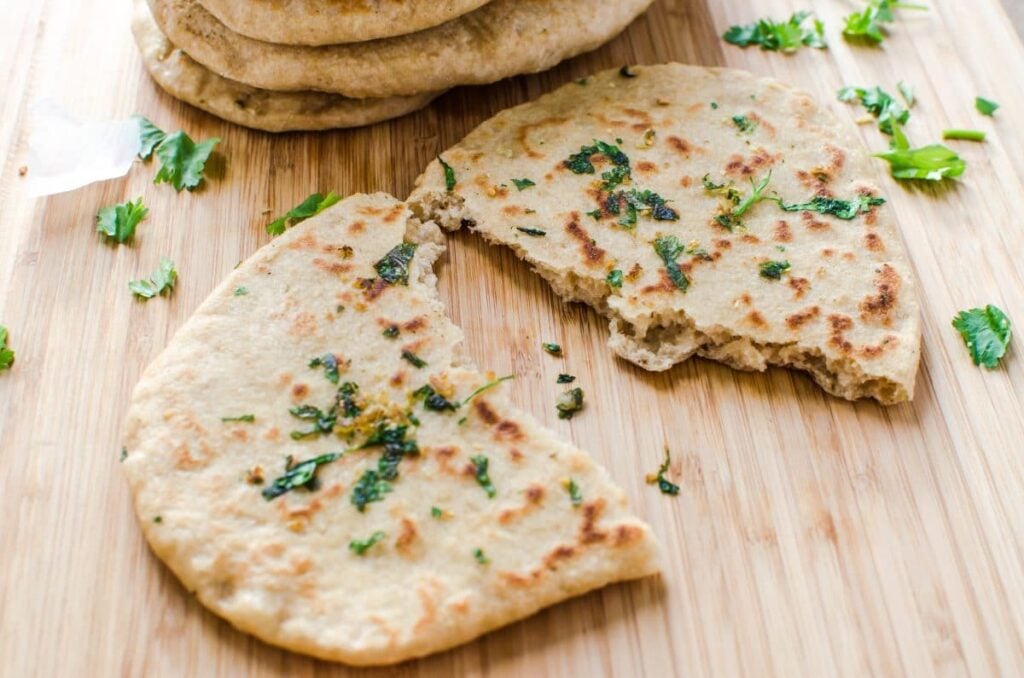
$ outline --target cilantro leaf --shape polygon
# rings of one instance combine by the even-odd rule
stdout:
[[[0,324],[0,371],[7,370],[13,365],[15,357],[15,352],[7,345],[8,337],[8,329]]]
[[[512,181],[515,186],[519,191],[523,191],[527,188],[532,187],[536,185],[533,181],[527,178],[517,179],[513,177]]]
[[[408,267],[415,253],[417,245],[413,243],[401,243],[390,250],[382,259],[375,263],[374,267],[380,278],[389,284],[393,284],[408,285]]]
[[[172,291],[177,279],[177,272],[173,263],[170,259],[163,257],[157,270],[152,274],[148,280],[133,280],[128,283],[129,289],[135,294],[144,300]]]
[[[134,115],[134,119],[138,122],[140,134],[141,146],[138,156],[143,160],[148,160],[151,156],[154,150],[167,136],[165,132],[157,127],[149,120],[141,115]]]
[[[401,354],[402,358],[417,368],[424,368],[428,363],[414,353],[408,350],[403,350]]]
[[[381,531],[376,531],[369,537],[365,539],[359,540],[358,539],[350,541],[349,548],[355,555],[362,556],[366,553],[367,550],[386,537],[385,532]]]
[[[324,355],[311,359],[308,365],[309,368],[313,369],[321,367],[324,369],[324,375],[327,380],[336,385],[339,381],[339,366],[337,358],[333,353],[326,353]]]
[[[755,204],[767,199],[772,199],[768,196],[763,194],[770,182],[772,174],[770,169],[765,177],[755,184],[752,177],[751,180],[752,191],[750,195],[742,199],[733,209],[731,213],[733,217],[740,217]]]
[[[458,182],[453,168],[439,156],[436,157],[442,166],[444,175],[446,188],[447,192],[452,192]]]
[[[286,473],[274,480],[272,484],[262,490],[261,494],[267,501],[271,500],[299,487],[305,487],[312,490],[317,468],[324,464],[332,462],[340,458],[341,453],[327,453],[294,465],[291,464],[291,456],[286,464]]]
[[[557,378],[556,383],[561,384],[571,383],[575,381],[576,377],[570,374],[560,373]]]
[[[760,264],[759,269],[761,277],[772,280],[780,280],[783,274],[787,272],[792,268],[788,261],[767,261]]]
[[[892,176],[898,179],[921,179],[935,181],[962,176],[966,168],[966,162],[945,145],[935,144],[917,148],[911,148],[908,140],[898,124],[893,123],[893,148],[888,151],[873,155],[889,162]]]
[[[878,127],[883,133],[891,135],[893,120],[903,126],[909,120],[910,112],[899,104],[894,97],[878,87],[868,89],[848,86],[838,90],[838,100],[846,102],[859,101],[878,121]]]
[[[546,232],[543,229],[527,227],[516,227],[516,231],[517,230],[529,236],[534,237],[541,237],[546,236]]]
[[[789,204],[779,201],[779,208],[787,212],[808,211],[831,215],[844,220],[853,220],[858,214],[868,212],[874,206],[885,204],[885,199],[866,195],[860,195],[850,200],[845,200],[817,195],[807,202]]]
[[[202,181],[206,163],[215,146],[220,142],[220,138],[214,138],[198,143],[194,142],[184,131],[179,131],[165,137],[154,150],[161,166],[154,180],[154,184],[169,183],[179,192],[183,189],[194,190]]]
[[[583,408],[584,398],[584,393],[581,388],[576,387],[566,391],[556,399],[556,407],[559,419],[570,419]]]
[[[748,133],[753,131],[758,125],[758,121],[749,118],[743,115],[734,115],[731,119],[732,121],[737,127],[741,133]]]
[[[255,415],[251,414],[246,414],[237,416],[229,417],[222,417],[221,421],[225,423],[251,423],[255,422]]]
[[[136,202],[129,201],[114,205],[101,208],[97,215],[97,231],[109,238],[113,238],[119,243],[124,243],[133,237],[136,227],[148,213],[148,209],[143,204],[141,196]]]
[[[565,488],[569,495],[571,504],[575,507],[581,505],[583,501],[583,497],[578,485],[575,480],[570,478],[565,484]]]
[[[882,24],[894,22],[893,9],[913,9],[926,10],[926,6],[894,0],[868,0],[867,6],[860,12],[854,12],[844,18],[845,26],[842,32],[845,38],[862,39],[877,44],[884,40],[885,34]]]
[[[685,251],[685,246],[681,244],[676,236],[664,236],[656,239],[653,244],[655,251],[664,263],[668,276],[672,283],[682,292],[686,292],[691,282],[676,261],[677,257]]]
[[[623,272],[618,269],[614,269],[608,273],[606,277],[606,283],[611,287],[617,289],[622,287],[623,279]]]
[[[426,409],[437,412],[451,411],[455,411],[461,407],[461,403],[450,401],[440,394],[428,383],[413,391],[412,396],[417,399],[422,398]]]
[[[581,147],[580,152],[571,155],[563,164],[575,174],[594,174],[596,170],[592,161],[592,156],[599,154],[603,155],[613,164],[612,168],[600,175],[604,181],[602,190],[610,191],[622,183],[631,179],[630,159],[618,146],[594,139],[594,145]]]
[[[514,379],[514,375],[507,375],[488,382],[474,390],[470,395],[461,402],[461,405],[464,406],[480,394],[495,387],[501,383],[508,380]]]
[[[646,480],[648,484],[652,484],[657,483],[659,490],[664,494],[673,495],[678,495],[681,487],[671,482],[665,477],[670,465],[670,454],[667,446],[665,449],[665,457],[656,474],[648,474]]]
[[[489,564],[490,560],[485,554],[481,548],[474,548],[473,555],[475,559],[479,564],[484,565]]]
[[[824,24],[819,20],[815,20],[811,28],[803,27],[804,22],[811,16],[811,12],[795,12],[786,22],[778,22],[768,18],[763,18],[751,24],[731,26],[723,35],[725,42],[745,48],[751,45],[759,45],[762,50],[792,52],[803,46],[818,48],[827,47],[824,35]]]
[[[959,331],[970,353],[974,364],[991,369],[995,368],[1006,353],[1012,334],[1011,324],[1009,319],[1000,308],[988,304],[984,309],[976,308],[960,312],[952,322],[953,327]]]
[[[488,457],[481,455],[477,455],[470,458],[475,470],[474,474],[478,484],[482,487],[489,498],[494,498],[497,493],[488,473],[489,463]]]
[[[273,221],[265,227],[267,231],[271,236],[278,236],[284,233],[287,227],[293,226],[302,221],[318,214],[341,200],[341,196],[331,191],[325,196],[318,192],[310,195],[298,205],[291,209],[283,216]]]
[[[975,100],[975,107],[981,114],[992,117],[995,111],[999,108],[999,104],[991,100],[978,96]]]

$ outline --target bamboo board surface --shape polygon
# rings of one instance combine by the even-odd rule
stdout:
[[[448,93],[420,114],[362,130],[273,136],[232,126],[170,99],[151,84],[128,37],[128,2],[48,0],[5,4],[0,65],[8,84],[0,101],[0,323],[9,327],[18,362],[0,378],[0,676],[434,675],[1024,675],[1024,343],[1017,338],[1003,367],[990,373],[974,367],[950,322],[956,310],[996,302],[1024,329],[1024,154],[1024,49],[996,0],[936,0],[928,13],[904,12],[881,50],[847,45],[837,36],[847,1],[661,0],[612,44],[544,74]],[[920,98],[907,132],[919,143],[937,139],[942,127],[976,127],[990,131],[989,143],[955,145],[970,165],[962,181],[945,188],[911,189],[893,183],[879,161],[878,177],[898,216],[922,292],[924,349],[915,402],[892,408],[828,398],[804,376],[777,369],[751,375],[698,359],[661,374],[646,373],[611,356],[603,322],[585,307],[562,304],[525,265],[465,234],[454,235],[439,271],[442,298],[466,334],[468,351],[482,367],[516,375],[513,400],[604,462],[666,546],[664,576],[608,588],[556,606],[453,651],[383,671],[351,671],[270,647],[238,632],[202,608],[150,553],[140,534],[117,460],[125,405],[140,373],[220,279],[267,241],[264,210],[280,214],[316,190],[407,192],[428,160],[498,110],[605,67],[673,61],[740,67],[800,84],[852,122],[862,112],[833,100],[838,86],[912,83]],[[26,199],[17,170],[25,161],[30,103],[50,95],[83,118],[112,118],[142,112],[166,129],[184,128],[196,138],[220,136],[225,161],[204,189],[188,195],[150,184],[154,168],[137,164],[127,177],[41,200]],[[832,49],[786,56],[725,46],[718,37],[728,25],[813,8],[826,22]],[[142,195],[151,211],[130,248],[99,243],[92,224],[98,207]],[[125,282],[153,271],[162,254],[176,260],[181,276],[174,296],[141,304],[132,299]],[[575,373],[588,396],[588,411],[568,423],[556,419],[554,378],[560,370]],[[667,443],[681,494],[670,499],[644,483],[644,474],[656,468]],[[995,119],[980,118],[972,106],[979,93],[1003,104]],[[880,151],[886,141],[871,124],[859,130],[867,147]],[[542,354],[539,343],[554,340],[566,347],[564,362]]]

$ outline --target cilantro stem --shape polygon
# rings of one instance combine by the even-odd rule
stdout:
[[[505,381],[513,379],[515,375],[507,375],[492,381],[485,384],[474,391],[460,403],[460,406],[464,406],[481,393],[492,388]]]
[[[943,139],[965,140],[981,142],[985,141],[986,137],[985,131],[960,129],[947,129],[942,132]]]

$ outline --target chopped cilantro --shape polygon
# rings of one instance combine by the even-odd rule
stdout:
[[[339,367],[337,357],[333,354],[329,353],[322,356],[314,358],[308,363],[308,367],[312,369],[324,367],[324,375],[332,384],[338,384],[339,378]]]
[[[377,470],[367,468],[352,489],[351,502],[360,512],[364,512],[367,504],[383,500],[385,494],[392,492],[392,484],[381,477]]]
[[[380,541],[385,538],[386,534],[382,531],[376,531],[368,538],[360,540],[352,540],[349,544],[349,549],[355,554],[359,556],[363,556],[367,550]]]
[[[867,6],[860,12],[854,12],[844,18],[845,24],[843,35],[848,38],[863,39],[877,44],[882,42],[885,37],[882,24],[894,22],[893,9],[928,9],[924,6],[912,3],[902,2],[895,0],[868,0]]]
[[[772,199],[768,196],[763,194],[771,180],[772,173],[770,170],[760,181],[755,184],[753,178],[750,179],[752,189],[751,194],[741,200],[736,204],[731,213],[735,217],[740,217],[755,204],[767,199]]]
[[[1011,322],[1002,310],[993,305],[988,305],[984,308],[976,308],[961,312],[954,318],[952,325],[961,335],[969,351],[974,364],[992,369],[998,366],[1000,360],[1004,357],[1010,342],[1012,334]]]
[[[649,484],[657,483],[659,490],[664,494],[673,495],[678,495],[680,488],[679,486],[671,482],[665,477],[670,465],[670,454],[667,446],[665,449],[665,457],[656,474],[648,474],[646,479]]]
[[[585,213],[596,220],[600,220],[603,215],[603,211],[599,208]]]
[[[461,406],[461,403],[450,401],[441,395],[429,384],[425,384],[412,393],[413,398],[423,399],[425,408],[436,412],[455,411]]]
[[[166,136],[155,148],[155,153],[162,166],[154,178],[154,184],[169,183],[179,192],[183,189],[193,190],[203,181],[205,165],[215,146],[220,142],[220,138],[212,138],[197,144],[182,130]]]
[[[565,485],[566,489],[569,494],[571,504],[574,506],[578,506],[582,504],[583,498],[578,485],[573,479],[569,479]]]
[[[152,518],[154,523],[158,524],[162,523],[162,516],[158,515]]]
[[[791,264],[787,261],[767,261],[761,263],[759,268],[761,277],[772,280],[780,280],[783,274],[791,270]]]
[[[484,565],[488,564],[490,561],[484,553],[481,548],[477,548],[473,550],[473,555],[475,559],[479,564]]]
[[[719,104],[718,106],[717,102],[711,101],[710,104],[711,109],[716,110],[719,108]]]
[[[546,231],[537,228],[521,227],[516,227],[516,231],[517,230],[527,235],[534,237],[541,237],[546,236]]]
[[[136,202],[129,201],[114,205],[101,208],[97,215],[97,231],[119,243],[124,243],[133,237],[137,225],[145,218],[149,210],[143,204],[141,196]]]
[[[148,160],[151,156],[154,150],[166,137],[166,133],[145,117],[140,115],[135,115],[134,118],[137,122],[139,126],[141,146],[138,156],[143,160]]]
[[[387,338],[392,339],[397,338],[400,334],[400,330],[398,326],[394,324],[391,324],[382,331],[382,335]]]
[[[660,221],[677,221],[680,215],[673,209],[667,206],[666,202],[660,195],[649,190],[638,191],[634,188],[625,191],[621,190],[611,193],[605,201],[604,209],[608,214],[621,217],[617,220],[618,225],[631,229],[636,225],[638,212],[648,214],[654,219]]]
[[[672,283],[682,292],[686,292],[690,284],[690,280],[682,270],[676,260],[686,249],[675,236],[664,236],[656,239],[653,244],[655,251],[664,263],[668,276]]]
[[[427,362],[423,360],[418,356],[409,350],[403,350],[401,354],[402,358],[417,368],[422,368],[426,366]]]
[[[622,287],[623,279],[623,272],[618,269],[614,269],[608,273],[606,277],[606,282],[610,287],[618,289]]]
[[[240,416],[228,417],[222,417],[220,421],[227,423],[234,422],[238,422],[251,423],[255,422],[255,415],[251,414],[245,414]]]
[[[637,77],[636,73],[632,71],[631,67],[627,64],[622,66],[619,71],[619,75],[626,78],[633,78]]]
[[[992,117],[995,111],[999,108],[999,104],[991,100],[978,96],[975,100],[975,107],[981,114]]]
[[[495,387],[502,382],[513,379],[514,375],[507,375],[488,382],[476,389],[466,398],[462,401],[461,405],[465,405],[471,401],[474,398],[482,393]],[[462,424],[465,418],[458,423]]]
[[[982,142],[986,140],[986,135],[985,131],[960,129],[947,129],[942,132],[942,138],[950,140],[964,140]]]
[[[630,162],[628,157],[616,146],[596,139],[593,145],[581,147],[580,153],[573,154],[563,164],[575,174],[592,174],[596,171],[592,161],[592,156],[599,154],[605,155],[613,165],[611,169],[601,174],[604,181],[602,188],[609,191],[631,178]]]
[[[966,162],[950,149],[939,143],[917,148],[910,148],[909,142],[898,124],[893,124],[893,148],[888,151],[873,155],[889,162],[892,176],[898,179],[921,179],[935,181],[962,176],[966,168]]]
[[[809,211],[832,215],[844,220],[851,220],[861,213],[866,213],[874,206],[885,204],[885,199],[866,195],[858,196],[850,200],[844,200],[816,195],[809,202],[788,204],[780,201],[779,205],[780,209],[791,212],[800,211]]]
[[[457,184],[457,181],[454,169],[443,159],[439,156],[436,156],[443,169],[445,184],[447,192],[452,192]]]
[[[274,480],[272,484],[260,491],[264,498],[269,501],[299,487],[304,487],[308,489],[313,489],[317,467],[332,462],[340,458],[341,453],[329,453],[318,456],[292,466],[290,456],[286,464],[286,473]]]
[[[333,432],[337,419],[337,411],[333,408],[326,413],[313,405],[302,405],[294,407],[289,410],[290,414],[299,419],[313,422],[313,428],[305,431],[293,431],[290,435],[293,440],[299,440]]]
[[[561,384],[565,384],[574,382],[576,378],[575,376],[563,373],[560,373],[557,378],[556,383]]]
[[[243,286],[238,286],[234,291],[234,296],[244,296],[248,294],[247,288]]]
[[[556,407],[559,419],[570,419],[583,408],[584,396],[583,389],[576,387],[566,391],[556,399]]]
[[[536,185],[533,181],[527,178],[517,179],[513,177],[512,181],[515,186],[519,191],[523,191],[527,188],[532,187]]]
[[[710,177],[710,174],[705,174],[702,178],[702,183],[705,190],[711,192],[718,191],[726,187],[724,183],[718,184],[713,182]]]
[[[136,295],[145,300],[173,290],[178,275],[173,263],[170,259],[163,257],[157,270],[152,274],[148,280],[133,280],[128,283],[129,289]]]
[[[380,278],[389,284],[393,284],[408,285],[408,267],[414,255],[417,245],[412,243],[401,243],[390,250],[374,267]]]
[[[824,25],[820,20],[814,20],[812,28],[803,27],[804,22],[812,15],[808,11],[795,12],[786,22],[778,22],[766,17],[748,25],[736,25],[729,28],[723,35],[725,42],[745,48],[751,45],[759,45],[762,50],[792,52],[803,46],[818,48],[825,48]]]
[[[543,350],[549,354],[555,356],[559,356],[563,355],[561,346],[556,343],[552,343],[546,342],[542,344]]]
[[[478,455],[471,458],[475,471],[475,477],[478,484],[482,487],[489,498],[494,498],[497,493],[488,473],[489,459],[483,455]]]
[[[848,86],[838,90],[837,97],[840,101],[847,102],[859,101],[869,113],[877,119],[879,130],[886,134],[893,134],[892,125],[894,121],[904,126],[910,117],[910,112],[901,106],[897,100],[879,87],[869,88],[861,88]]]
[[[267,233],[273,236],[278,236],[284,233],[287,228],[293,226],[302,221],[318,214],[341,200],[341,196],[332,191],[325,196],[318,192],[310,195],[299,204],[290,210],[283,216],[273,221],[266,226]]]
[[[732,121],[742,133],[748,133],[753,131],[759,124],[757,120],[754,120],[743,115],[734,115],[731,119]]]
[[[431,516],[436,519],[441,519],[444,515],[444,511],[436,506],[431,506]]]
[[[383,445],[384,451],[377,464],[377,469],[366,469],[353,488],[350,502],[361,512],[365,511],[366,504],[382,500],[384,495],[392,491],[391,482],[398,478],[398,465],[405,456],[416,456],[420,451],[415,441],[406,439],[408,427],[404,425],[389,426],[386,422],[381,422],[360,448],[361,449]]]
[[[15,358],[15,353],[8,345],[8,329],[0,324],[0,371],[10,369],[14,362]]]

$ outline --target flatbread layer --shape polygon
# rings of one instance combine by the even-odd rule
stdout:
[[[342,95],[311,91],[279,92],[255,88],[217,75],[196,62],[170,42],[156,24],[145,0],[135,0],[132,24],[132,31],[147,70],[158,85],[174,97],[228,121],[251,128],[273,132],[358,127],[401,116],[426,106],[438,93],[427,93],[410,96],[375,99],[352,99]]]
[[[312,46],[356,42],[397,36],[427,29],[456,18],[480,7],[490,0],[350,0],[275,0],[201,0],[201,5],[233,31],[255,39],[274,43]]]
[[[284,648],[357,665],[387,664],[449,648],[561,600],[612,582],[655,572],[655,545],[648,527],[628,511],[624,495],[587,455],[563,441],[508,403],[503,383],[475,369],[461,350],[462,332],[444,316],[431,266],[444,247],[437,226],[414,219],[404,204],[382,194],[353,196],[275,239],[238,268],[214,291],[147,370],[134,391],[126,429],[124,464],[143,529],[151,547],[203,604],[241,629]]]
[[[827,392],[850,399],[872,397],[887,404],[911,399],[920,355],[920,319],[914,277],[890,208],[879,196],[870,157],[828,111],[816,105],[808,95],[778,82],[739,71],[671,64],[607,71],[495,116],[440,156],[452,169],[448,183],[441,161],[430,164],[409,200],[418,214],[453,230],[465,224],[492,242],[507,245],[545,277],[562,297],[590,304],[610,319],[610,347],[622,357],[650,370],[664,370],[696,354],[742,369],[763,370],[771,364],[805,369]]]
[[[194,0],[149,0],[156,20],[171,41],[209,69],[225,77],[254,86],[277,91],[312,90],[335,92],[356,98],[404,96],[461,85],[489,83],[518,74],[546,70],[566,58],[596,48],[621,31],[649,5],[652,0],[558,0],[496,0],[467,15],[431,29],[403,36],[360,43],[317,47],[279,45],[247,38],[231,31]]]

